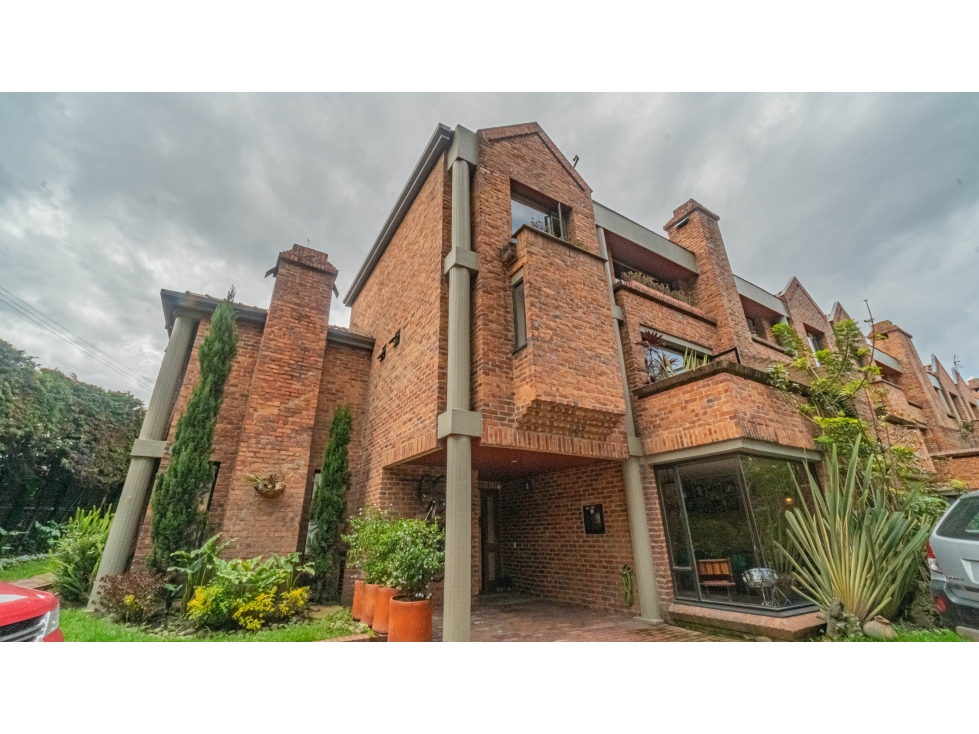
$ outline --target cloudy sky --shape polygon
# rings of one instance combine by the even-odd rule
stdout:
[[[693,197],[717,213],[735,273],[775,293],[796,274],[826,312],[837,299],[857,318],[864,318],[867,298],[877,319],[888,318],[912,333],[924,361],[934,352],[949,369],[956,354],[966,377],[979,374],[979,95],[366,95],[7,95],[0,98],[0,295],[17,304],[16,296],[152,382],[166,342],[159,292],[161,288],[224,295],[233,282],[242,303],[267,306],[273,282],[262,278],[279,251],[299,242],[327,252],[340,271],[338,289],[344,294],[437,122],[474,129],[537,120],[593,187],[595,199],[658,232],[676,206]],[[0,336],[48,365],[109,388],[129,391],[146,400],[150,390],[101,364],[0,303]],[[346,325],[349,311],[335,301],[330,321]]]

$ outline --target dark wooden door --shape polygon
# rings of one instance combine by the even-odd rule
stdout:
[[[500,491],[496,489],[481,490],[481,505],[480,522],[481,530],[482,590],[486,592],[495,591],[502,574],[501,563],[500,518]]]

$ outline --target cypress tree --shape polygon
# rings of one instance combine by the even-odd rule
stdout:
[[[307,547],[307,557],[313,566],[319,586],[319,594],[322,599],[326,585],[338,568],[338,559],[340,532],[346,510],[346,496],[350,478],[348,454],[348,447],[352,430],[352,417],[349,407],[341,406],[335,412],[331,424],[329,440],[323,458],[320,478],[314,488],[309,521],[315,526]]]
[[[152,497],[152,537],[153,549],[148,561],[150,567],[161,572],[167,570],[173,551],[195,549],[206,520],[205,513],[200,509],[201,502],[213,479],[213,470],[210,459],[214,429],[225,386],[237,348],[234,310],[230,302],[226,301],[216,307],[211,320],[210,329],[199,348],[200,378],[177,425],[168,469],[157,477],[156,487]]]

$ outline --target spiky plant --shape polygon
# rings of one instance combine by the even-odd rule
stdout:
[[[827,479],[825,489],[821,491],[810,475],[813,506],[811,511],[804,498],[797,508],[785,513],[789,548],[778,545],[794,568],[798,591],[826,612],[835,599],[842,603],[844,609],[864,623],[878,615],[892,617],[912,585],[931,526],[889,507],[885,487],[875,483],[873,465],[866,460],[860,470],[860,439],[854,444],[845,477],[840,475],[840,466],[835,445],[827,465]]]

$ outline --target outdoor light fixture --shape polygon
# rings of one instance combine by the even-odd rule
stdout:
[[[401,334],[401,330],[399,329],[394,336],[388,343],[395,347],[396,347],[400,344]]]

